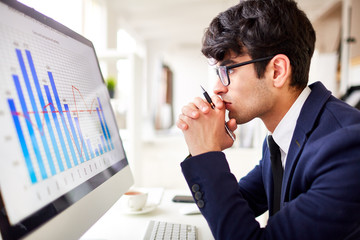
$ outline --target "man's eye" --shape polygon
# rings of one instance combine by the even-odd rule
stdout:
[[[228,69],[228,73],[229,75],[233,73],[235,71],[232,69]]]

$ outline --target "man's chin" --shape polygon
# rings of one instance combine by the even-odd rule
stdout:
[[[236,124],[244,124],[249,122],[253,119],[250,119],[238,116],[229,112],[228,116],[230,120],[231,119],[235,119],[236,120]]]

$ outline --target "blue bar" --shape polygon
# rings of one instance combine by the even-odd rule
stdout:
[[[25,66],[21,51],[17,48],[16,51],[18,59],[22,72],[29,97],[34,113],[38,129],[39,129],[40,134],[41,138],[49,165],[52,176],[56,174],[56,170],[53,162],[51,154],[44,131],[41,120],[35,100],[32,88],[31,87],[28,75]],[[30,60],[29,58],[29,54],[28,56],[29,64],[33,75],[34,77],[34,71],[35,71],[33,63],[30,55]]]
[[[98,101],[101,112],[105,126],[107,133],[108,134],[112,149],[114,149],[114,145],[113,145],[110,133],[106,122],[103,110],[99,97],[98,98],[97,97]]]
[[[91,144],[90,139],[87,139],[86,141],[91,155],[91,159],[93,159],[95,157],[94,154]]]
[[[15,126],[19,140],[22,150],[25,160],[25,161],[31,181],[33,184],[37,182],[37,180],[33,166],[31,160],[30,156],[21,127],[19,119],[17,115],[17,111],[13,99],[8,99],[8,102],[11,112]]]
[[[19,79],[17,75],[13,75],[13,78],[17,92],[21,105],[23,113],[25,117],[27,126],[32,144],[37,160],[42,178],[42,179],[46,179],[47,178],[47,174],[45,169],[44,166],[40,151],[38,150],[40,149],[38,144],[36,138],[33,127],[31,123],[31,120],[29,115],[28,114],[28,110],[20,84]]]
[[[105,144],[104,137],[102,135],[100,137],[103,145],[103,149],[104,149],[106,153],[107,151]]]
[[[95,149],[95,154],[98,158],[99,155],[99,153],[98,149]]]
[[[98,145],[100,152],[101,156],[103,154],[103,150],[102,149],[101,144],[98,144]]]
[[[64,104],[64,106],[68,120],[73,137],[76,145],[77,151],[79,155],[81,163],[85,162],[84,161],[82,154],[81,149],[76,132],[74,126],[71,116],[70,111],[68,105],[69,104]]]
[[[41,90],[40,85],[35,69],[31,55],[31,54],[27,49],[26,52],[28,60],[32,74],[34,81],[35,87],[37,92],[44,117],[48,130],[53,147],[54,151],[59,167],[60,171],[64,171],[64,170],[59,150],[52,127],[48,112],[46,109],[49,106],[45,104],[45,103],[43,95]]]
[[[68,169],[72,167],[70,161],[68,153],[66,147],[64,139],[62,135],[61,129],[57,118],[57,112],[54,106],[50,92],[49,87],[46,85],[44,85],[44,87],[46,94],[50,107],[52,115],[55,125],[58,135],[60,142],[64,155]]]
[[[74,117],[74,119],[78,132],[80,138],[80,142],[81,141],[85,156],[87,161],[90,160],[89,155],[88,155],[84,139],[82,135],[78,119],[77,117]]]
[[[63,112],[62,107],[55,83],[51,72],[48,72],[48,77],[49,75],[50,82],[54,95],[58,110],[60,114],[60,117],[67,140],[70,150],[75,166],[78,165],[77,157],[76,156],[73,146],[73,142],[72,142],[69,130],[66,124],[65,118]],[[68,165],[69,169],[71,166],[69,167]]]
[[[105,137],[108,149],[109,149],[110,152],[111,150],[109,143],[109,140],[106,134],[103,122],[100,115],[99,108],[96,108],[99,119],[103,133]],[[106,149],[104,145],[105,151]]]

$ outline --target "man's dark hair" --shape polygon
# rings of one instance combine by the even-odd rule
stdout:
[[[316,37],[315,32],[312,25],[304,12],[297,7],[297,3],[292,0],[248,0],[243,1],[223,12],[213,19],[205,33],[203,41],[202,53],[209,58],[213,58],[218,61],[222,61],[231,51],[238,55],[249,54],[252,59],[279,54],[285,54],[290,60],[292,71],[292,81],[290,85],[302,89],[307,85],[311,58],[313,54]],[[269,61],[255,63],[255,69],[259,78],[263,76],[267,65]]]

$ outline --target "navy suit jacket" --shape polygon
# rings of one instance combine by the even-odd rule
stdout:
[[[283,179],[280,211],[270,217],[265,228],[261,228],[255,218],[267,210],[272,214],[273,184],[269,148],[264,140],[262,158],[256,167],[238,182],[230,170],[225,155],[221,152],[211,152],[186,159],[181,164],[183,173],[203,215],[206,219],[215,238],[220,239],[285,239],[298,240],[360,239],[360,112],[334,97],[321,83],[318,82],[310,86],[312,90],[302,109],[297,122],[291,142],[287,158]]]

